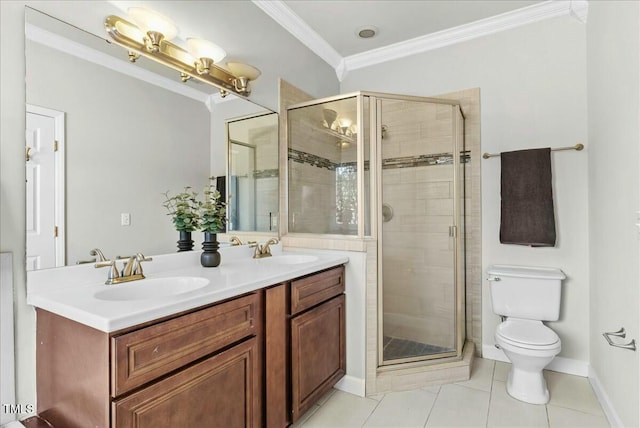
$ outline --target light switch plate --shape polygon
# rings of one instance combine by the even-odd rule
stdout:
[[[121,226],[130,226],[131,222],[131,220],[130,213],[121,213]]]

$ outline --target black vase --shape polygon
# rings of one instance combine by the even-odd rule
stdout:
[[[180,238],[177,242],[178,246],[178,252],[189,251],[193,250],[194,242],[191,238],[191,232],[185,231],[179,231],[179,234]]]
[[[204,241],[202,244],[203,253],[201,255],[201,265],[204,267],[217,267],[220,263],[221,259],[221,255],[218,251],[219,245],[216,233],[208,232],[204,232]]]

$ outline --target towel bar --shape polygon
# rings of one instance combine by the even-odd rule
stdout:
[[[580,151],[584,149],[584,145],[580,143],[577,144],[573,146],[554,148],[551,149],[551,151],[555,151],[572,150]],[[493,157],[497,157],[501,154],[484,153],[482,157],[486,159]]]
[[[604,336],[609,345],[629,350],[636,351],[635,339],[631,340],[631,342],[624,344],[616,344],[611,338],[611,336],[619,337],[624,338],[626,337],[626,332],[623,326],[621,329],[615,332],[607,332],[603,333],[603,338]]]

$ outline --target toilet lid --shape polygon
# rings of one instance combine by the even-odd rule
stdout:
[[[540,322],[523,320],[507,320],[499,325],[497,329],[496,334],[501,336],[510,341],[527,345],[540,346],[546,346],[555,344],[560,340],[557,334],[552,330]]]

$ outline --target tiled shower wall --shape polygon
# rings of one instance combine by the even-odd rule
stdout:
[[[382,143],[383,170],[382,175],[382,202],[393,209],[393,217],[383,224],[383,284],[384,336],[405,339],[451,349],[455,349],[455,296],[454,243],[449,234],[449,226],[453,225],[454,211],[454,171],[450,156],[447,164],[427,162],[429,155],[453,153],[452,105],[386,100],[382,102],[382,123],[386,131]],[[443,157],[436,157],[435,162],[445,161]]]
[[[357,233],[357,225],[338,221],[336,204],[337,168],[346,164],[353,164],[356,160],[356,143],[344,148],[337,144],[340,140],[335,136],[322,130],[322,108],[309,107],[303,110],[301,115],[299,111],[289,112],[289,120],[292,146],[288,152],[289,183],[289,231],[297,233],[332,234],[341,234],[348,235]]]

